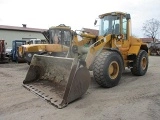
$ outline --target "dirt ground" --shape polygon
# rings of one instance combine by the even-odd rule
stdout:
[[[22,85],[22,81],[24,80],[26,73],[29,67],[26,63],[20,64],[13,63],[5,64],[0,64],[0,120],[61,120],[159,120],[160,118],[160,57],[150,56],[149,59],[149,66],[148,71],[146,75],[141,77],[133,76],[130,72],[130,70],[126,70],[123,74],[123,76],[118,86],[108,89],[102,88],[93,81],[92,82],[87,92],[81,99],[74,102],[66,107],[62,109],[58,109],[45,101],[39,97],[25,89]]]

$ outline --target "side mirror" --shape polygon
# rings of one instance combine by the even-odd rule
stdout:
[[[127,20],[131,19],[131,18],[130,14],[126,14],[126,18]]]
[[[97,23],[97,20],[95,20],[94,25],[98,24]]]

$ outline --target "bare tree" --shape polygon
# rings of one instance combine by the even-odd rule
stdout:
[[[160,22],[157,20],[153,18],[149,20],[148,20],[143,24],[143,28],[141,29],[144,31],[144,35],[148,37],[153,39],[153,43],[157,42],[156,41],[156,37],[160,28]]]
[[[152,18],[152,19],[146,21],[143,25],[142,31],[143,30],[144,31],[144,35],[150,38],[152,38],[153,42],[152,44],[151,42],[151,45],[149,49],[151,53],[156,53],[157,54],[158,49],[156,45],[156,39],[157,41],[156,37],[159,31],[160,27],[160,22],[157,20]]]

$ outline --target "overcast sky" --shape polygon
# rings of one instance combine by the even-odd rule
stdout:
[[[132,24],[132,34],[138,37],[144,37],[143,35],[142,26],[145,21],[154,18],[160,21],[160,0],[0,0],[0,25],[22,26],[22,24],[27,24],[27,27],[48,29],[49,27],[54,26],[61,24],[65,24],[72,27],[73,30],[77,29],[81,29],[82,27],[86,28],[99,29],[96,27],[94,27],[94,20],[99,17],[97,15],[109,12],[116,11],[126,12],[131,14]],[[160,35],[156,37],[160,38]]]

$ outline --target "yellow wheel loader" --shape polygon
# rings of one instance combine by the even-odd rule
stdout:
[[[69,49],[70,44],[72,37],[71,31],[72,32],[70,27],[68,26],[63,25],[65,24],[59,24],[61,25],[50,27],[48,31],[44,31],[41,33],[45,36],[46,40],[46,41],[38,39],[32,39],[25,45],[21,45],[23,46],[19,47],[19,56],[20,56],[25,59],[28,64],[30,64],[31,61],[34,54],[44,55],[42,54],[48,55],[61,56],[65,56],[67,52]]]
[[[23,86],[33,92],[42,97],[49,102],[59,108],[62,108],[66,106],[70,103],[80,98],[84,95],[88,88],[91,80],[90,72],[88,71],[93,71],[93,75],[95,80],[100,86],[109,88],[117,85],[121,79],[122,73],[126,67],[130,69],[133,74],[139,76],[145,75],[147,71],[148,67],[148,49],[146,44],[141,41],[141,39],[135,38],[131,36],[131,19],[130,14],[119,12],[111,12],[99,16],[99,24],[100,22],[99,34],[98,36],[84,32],[80,32],[78,35],[75,31],[73,35],[73,40],[67,55],[66,57],[59,57],[38,55],[34,55],[29,69],[25,79],[23,82]],[[79,40],[79,35],[83,39]]]

